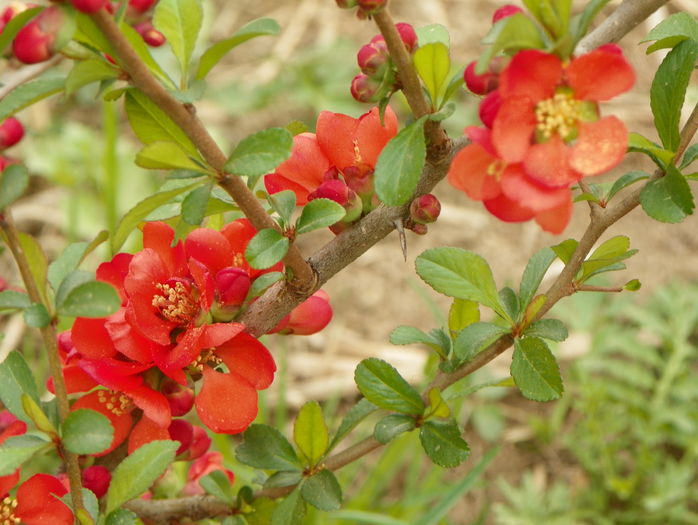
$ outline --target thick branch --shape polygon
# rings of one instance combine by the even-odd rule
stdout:
[[[177,124],[195,145],[209,165],[216,171],[218,184],[228,192],[257,229],[272,228],[279,230],[278,225],[274,222],[261,205],[259,201],[247,187],[243,178],[226,173],[225,166],[227,158],[223,151],[217,145],[195,113],[192,107],[183,104],[170,95],[167,91],[152,74],[123,35],[113,18],[105,9],[92,15],[93,20],[115,49],[125,71],[129,76],[132,84],[144,93]],[[292,285],[298,289],[309,294],[317,288],[312,268],[307,264],[297,248],[293,244],[283,262],[293,270],[294,278]]]

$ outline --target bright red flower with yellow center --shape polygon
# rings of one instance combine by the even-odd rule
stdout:
[[[0,494],[0,522],[4,524],[47,525],[73,525],[75,519],[72,510],[59,499],[69,492],[57,477],[45,474],[36,474],[20,485],[14,498]]]

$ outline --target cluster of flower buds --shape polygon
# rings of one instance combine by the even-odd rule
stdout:
[[[352,95],[358,102],[371,102],[378,101],[396,90],[400,87],[396,68],[389,54],[384,37],[380,34],[373,37],[370,42],[362,47],[357,54],[357,60],[361,73],[352,79],[351,90]],[[409,23],[397,23],[396,27],[408,52],[412,53],[417,49],[418,40],[415,30]]]
[[[441,211],[441,206],[440,202],[436,196],[432,194],[426,194],[414,199],[410,205],[410,217],[405,223],[405,227],[422,236],[427,233],[427,225],[436,221]]]

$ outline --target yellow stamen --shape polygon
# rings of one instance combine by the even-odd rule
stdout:
[[[542,101],[538,103],[535,109],[535,113],[537,121],[537,129],[544,139],[549,139],[552,135],[556,133],[563,139],[567,137],[575,130],[579,118],[581,101],[574,99],[570,93],[556,93],[553,97]]]
[[[164,319],[180,324],[188,324],[198,313],[199,309],[198,305],[194,300],[190,292],[182,282],[177,282],[174,287],[167,284],[158,283],[156,287],[161,291],[161,295],[155,295],[152,300],[152,305],[158,309]]]
[[[120,416],[132,408],[132,403],[129,397],[120,392],[109,390],[99,390],[97,394],[99,402],[104,405],[107,410],[116,416]]]
[[[0,525],[16,525],[20,523],[20,518],[15,515],[14,512],[17,506],[17,500],[13,498],[9,497],[5,497],[0,503]]]

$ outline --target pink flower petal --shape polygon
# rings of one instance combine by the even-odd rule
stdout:
[[[566,73],[569,84],[574,91],[575,98],[583,100],[605,101],[627,91],[635,84],[635,72],[622,54],[608,49],[599,48],[573,60],[567,68]]]
[[[492,199],[500,193],[499,183],[493,173],[489,173],[492,166],[501,161],[492,155],[480,144],[473,143],[460,150],[453,160],[448,173],[448,182],[457,189],[463,191],[471,198],[477,200]]]
[[[606,172],[619,164],[627,152],[628,132],[623,122],[613,115],[594,122],[579,124],[579,135],[575,144],[571,149],[571,153],[569,161],[572,168],[585,176],[597,175]]]
[[[534,108],[535,104],[529,97],[521,96],[512,96],[504,99],[494,121],[492,129],[492,141],[499,156],[508,163],[522,162],[531,144],[531,140],[537,124]]]
[[[556,207],[536,214],[535,218],[536,222],[540,225],[543,230],[556,235],[563,232],[570,220],[572,212],[572,200],[568,198],[568,200]]]
[[[534,213],[531,209],[526,208],[511,200],[503,194],[500,194],[497,198],[486,200],[483,203],[488,211],[501,220],[505,222],[524,222],[534,217]]]
[[[501,182],[502,193],[511,200],[517,202],[523,206],[537,212],[550,209],[559,205],[571,199],[571,193],[568,187],[552,189],[538,184],[529,178],[524,171],[521,165],[514,165],[507,168],[502,177]]]
[[[523,164],[526,174],[538,183],[551,188],[560,188],[569,186],[581,178],[580,174],[572,169],[570,163],[570,149],[556,133],[545,142],[532,145],[524,159]]]
[[[562,75],[562,63],[558,57],[538,50],[524,50],[517,53],[500,75],[499,84],[499,91],[501,96],[505,100],[511,97],[526,97],[534,104],[553,95]]]

